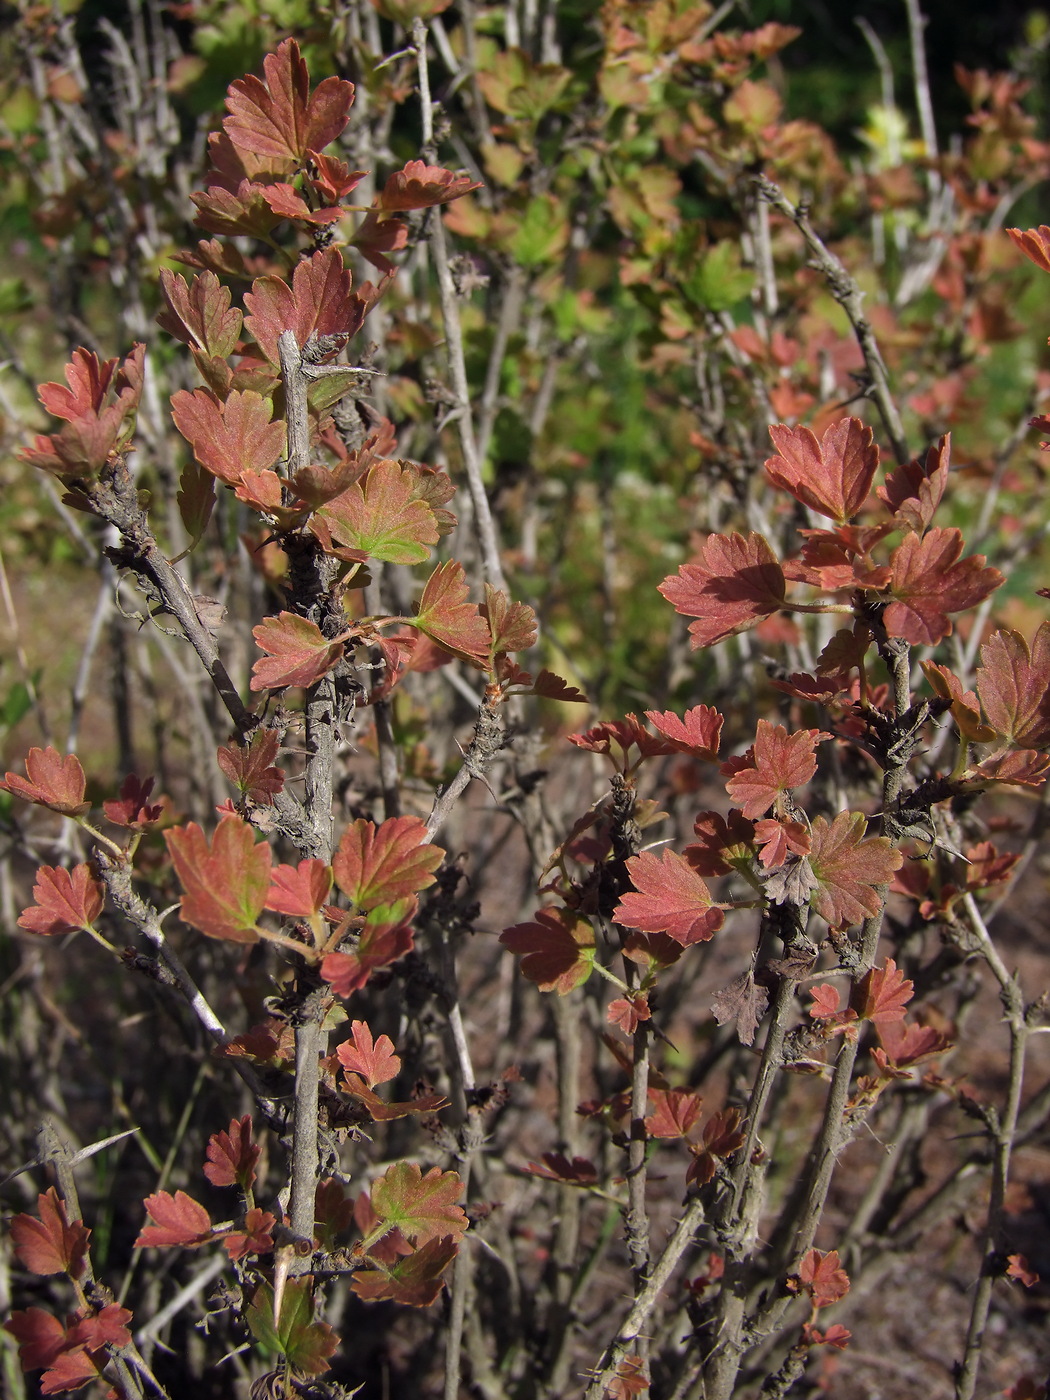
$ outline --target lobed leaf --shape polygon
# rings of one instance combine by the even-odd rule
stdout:
[[[220,283],[214,272],[206,271],[194,277],[189,284],[182,277],[163,267],[160,272],[161,289],[167,308],[157,315],[156,323],[177,339],[199,350],[207,357],[225,359],[234,352],[241,333],[242,317],[240,310],[231,306],[231,291]]]
[[[340,1044],[337,1048],[336,1054],[345,1071],[359,1075],[370,1089],[394,1079],[401,1072],[402,1060],[394,1052],[394,1044],[387,1035],[381,1035],[375,1041],[366,1022],[356,1020],[351,1023],[351,1039]]]
[[[52,1186],[37,1198],[38,1219],[27,1214],[16,1215],[10,1222],[10,1233],[17,1256],[25,1268],[33,1273],[45,1276],[64,1273],[75,1279],[80,1277],[86,1267],[88,1246],[91,1232],[80,1220],[69,1222],[65,1204]]]
[[[878,913],[884,902],[879,887],[888,885],[893,872],[901,866],[904,856],[884,837],[865,838],[866,821],[861,813],[841,811],[830,825],[822,815],[813,818],[809,864],[818,884],[809,901],[816,912],[827,921],[832,929],[841,930]]]
[[[745,817],[753,819],[763,816],[781,795],[808,783],[816,771],[816,744],[832,736],[820,730],[804,730],[790,733],[781,725],[774,726],[761,718],[757,725],[755,743],[742,759],[730,760],[721,770],[729,775],[725,788],[734,803],[740,807]]]
[[[172,1195],[164,1190],[147,1196],[144,1203],[150,1218],[154,1223],[143,1228],[135,1242],[136,1247],[177,1247],[194,1248],[214,1238],[209,1216],[205,1208],[181,1190]]]
[[[456,1172],[433,1167],[424,1174],[418,1164],[398,1161],[373,1183],[369,1197],[372,1209],[382,1226],[397,1228],[406,1239],[419,1246],[446,1236],[458,1240],[465,1232],[469,1223],[465,1213],[457,1203],[463,1192],[463,1182]]]
[[[772,484],[789,492],[799,501],[840,524],[845,524],[858,513],[868,496],[879,462],[879,449],[873,442],[872,429],[852,416],[830,424],[820,441],[809,427],[801,426],[791,428],[782,424],[770,426],[769,433],[778,454],[765,462],[766,475]]]
[[[85,800],[86,780],[82,765],[75,754],[61,755],[50,745],[43,749],[31,747],[25,759],[26,777],[7,771],[1,787],[24,800],[43,806],[67,816],[81,815],[90,809],[90,803]]]
[[[282,421],[272,421],[273,406],[270,401],[252,390],[232,390],[224,403],[210,388],[178,392],[171,398],[172,416],[179,433],[189,442],[200,465],[226,484],[236,485],[245,473],[268,471],[286,452],[286,428]]]
[[[395,461],[380,461],[366,471],[360,479],[322,507],[319,513],[329,524],[334,538],[344,545],[380,561],[404,565],[419,564],[430,557],[432,545],[438,542],[440,534],[433,510],[417,494],[416,476]]]
[[[457,1242],[451,1237],[436,1238],[406,1256],[398,1257],[388,1261],[370,1257],[371,1268],[355,1271],[352,1280],[352,1291],[363,1300],[373,1302],[388,1300],[415,1307],[425,1307],[436,1301],[441,1293],[443,1273],[458,1251]]]
[[[888,634],[918,645],[934,645],[950,634],[952,627],[948,614],[973,608],[1005,581],[999,570],[987,565],[983,554],[960,559],[964,541],[961,532],[955,528],[935,527],[923,536],[909,532],[891,556],[889,590],[893,598],[884,611],[884,621]]]
[[[467,601],[468,591],[463,566],[456,561],[450,560],[437,566],[424,588],[416,616],[411,620],[413,625],[449,651],[476,666],[483,668],[487,665],[491,641],[489,629],[477,606]]]
[[[1044,621],[1037,631],[1031,648],[1020,633],[1012,629],[998,630],[981,649],[982,666],[977,671],[977,688],[986,717],[995,730],[1017,748],[1042,749],[1050,742],[1050,622]]]
[[[278,339],[283,331],[292,330],[301,348],[313,337],[321,338],[333,335],[350,338],[359,330],[370,304],[366,295],[352,291],[352,274],[344,265],[338,248],[330,247],[298,262],[293,272],[290,286],[282,278],[270,275],[256,279],[244,299],[249,312],[244,325],[272,365],[279,365]]]
[[[177,875],[185,892],[180,901],[181,918],[209,937],[243,943],[255,943],[260,935],[256,922],[264,908],[270,885],[271,851],[266,842],[255,843],[252,828],[236,814],[223,815],[210,844],[196,822],[166,831],[164,835]]]
[[[556,991],[563,996],[588,979],[596,956],[595,934],[591,922],[566,909],[547,908],[537,911],[534,920],[509,927],[501,935],[499,941],[513,953],[522,955],[521,972],[526,978],[535,982],[541,991]]]
[[[659,857],[650,852],[644,852],[629,859],[625,864],[636,890],[623,895],[613,913],[614,920],[628,927],[651,933],[665,933],[683,946],[710,939],[725,920],[722,910],[714,906],[710,891],[703,879],[683,856],[665,848]]]
[[[212,1134],[208,1141],[204,1174],[211,1184],[217,1187],[239,1186],[245,1193],[250,1189],[256,1177],[256,1164],[261,1154],[261,1147],[253,1141],[251,1115],[245,1115],[239,1119],[232,1119],[228,1130]]]
[[[365,986],[374,972],[398,960],[412,950],[414,943],[414,932],[409,921],[415,914],[418,903],[414,896],[390,906],[380,905],[367,914],[356,948],[350,953],[336,952],[326,955],[322,962],[320,972],[336,994],[344,998]]]
[[[251,153],[294,165],[303,164],[312,153],[320,152],[340,135],[347,123],[354,95],[354,84],[337,77],[325,78],[311,95],[307,66],[295,39],[286,39],[263,60],[264,79],[250,75],[229,85],[226,101],[228,114],[222,125],[229,140],[237,147]]]
[[[345,830],[333,861],[335,880],[357,909],[367,911],[408,898],[434,883],[436,870],[445,856],[441,848],[426,841],[426,825],[419,817],[403,816],[386,820],[377,827],[371,822],[359,818]]]
[[[283,610],[277,618],[269,617],[254,628],[252,634],[259,648],[269,654],[254,663],[250,688],[254,691],[285,688],[289,686],[310,687],[335,667],[342,658],[348,634],[336,639],[326,637],[314,621]]]
[[[698,619],[689,625],[693,649],[706,647],[753,626],[762,618],[783,609],[786,599],[786,583],[782,567],[764,537],[753,533],[745,538],[738,534],[709,536],[697,559],[681,566],[676,575],[669,576],[658,587],[679,613]]]
[[[19,927],[42,936],[52,936],[92,928],[104,905],[104,888],[87,863],[81,863],[71,871],[58,867],[41,867],[37,870],[34,891],[35,904],[22,911],[18,920]]]
[[[339,1338],[330,1324],[314,1320],[313,1280],[308,1276],[288,1278],[282,1294],[280,1315],[275,1325],[273,1289],[268,1282],[261,1283],[257,1288],[245,1313],[245,1318],[254,1337],[265,1347],[284,1356],[292,1368],[306,1376],[321,1374],[329,1369],[329,1359],[338,1348]]]
[[[310,919],[320,913],[331,893],[333,877],[331,868],[320,859],[312,858],[301,860],[297,866],[279,864],[271,872],[272,882],[266,898],[266,908],[289,917]]]

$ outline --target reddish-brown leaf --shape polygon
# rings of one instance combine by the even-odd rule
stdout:
[[[995,730],[1018,748],[1043,749],[1050,743],[1050,622],[1044,621],[1037,631],[1031,648],[1020,633],[1011,629],[998,630],[981,649],[982,666],[977,672],[977,687],[986,717]]]
[[[521,971],[525,977],[537,983],[541,991],[556,991],[563,996],[587,980],[592,969],[596,954],[595,934],[591,922],[566,909],[547,908],[538,910],[533,921],[508,927],[498,940],[514,954],[522,955]]]
[[[636,992],[626,996],[617,998],[610,1002],[607,1008],[606,1017],[609,1023],[617,1026],[628,1036],[633,1035],[639,1023],[652,1019],[647,994]]]
[[[1008,1257],[1008,1266],[1006,1270],[1006,1276],[1021,1282],[1027,1288],[1031,1288],[1040,1281],[1040,1275],[1032,1269],[1024,1255],[1020,1254],[1013,1254]]]
[[[914,985],[897,967],[893,958],[887,958],[883,968],[871,968],[856,986],[851,997],[851,1005],[861,1020],[869,1020],[877,1025],[903,1020],[905,1006],[914,994]]]
[[[843,929],[877,913],[882,906],[882,897],[877,887],[888,884],[893,873],[902,863],[903,858],[886,837],[865,838],[866,821],[861,813],[840,812],[830,825],[823,816],[814,817],[811,833],[812,848],[809,863],[818,885],[811,898],[812,907],[834,929]]]
[[[664,737],[651,735],[634,713],[628,713],[622,720],[602,722],[583,733],[569,735],[568,740],[576,746],[589,751],[610,755],[625,772],[631,765],[629,750],[636,746],[641,758],[667,755],[678,751],[675,744]]]
[[[101,1373],[101,1365],[93,1359],[84,1347],[75,1346],[59,1353],[41,1378],[40,1395],[49,1395],[79,1389],[91,1381],[98,1379]]]
[[[256,1175],[256,1164],[261,1153],[261,1147],[252,1140],[252,1116],[246,1115],[239,1119],[232,1119],[228,1130],[215,1133],[209,1139],[206,1155],[207,1159],[203,1169],[205,1177],[216,1187],[240,1186],[246,1192],[254,1182]]]
[[[1050,272],[1050,227],[1045,225],[1023,231],[1017,228],[1007,228],[1006,231],[1016,246],[1043,271]]]
[[[266,727],[255,730],[248,745],[232,744],[220,747],[217,751],[217,762],[223,773],[238,790],[255,802],[268,805],[283,788],[285,779],[284,772],[273,764],[279,749],[279,740],[275,731]]]
[[[790,855],[803,856],[809,853],[811,846],[809,832],[801,823],[787,818],[759,820],[755,826],[755,841],[760,862],[766,870],[780,869]]]
[[[773,726],[761,718],[757,725],[755,744],[741,759],[734,759],[723,765],[722,772],[731,774],[726,783],[727,793],[747,818],[754,819],[764,815],[780,795],[809,782],[816,770],[816,744],[831,736],[820,730],[802,730],[790,734],[782,725]]]
[[[223,1240],[223,1246],[232,1262],[251,1254],[264,1254],[272,1252],[274,1248],[273,1230],[277,1222],[275,1215],[254,1206],[245,1215],[243,1229],[230,1231]]]
[[[226,814],[221,820],[210,845],[200,827],[195,823],[165,831],[164,836],[178,877],[185,892],[181,900],[181,918],[210,937],[251,944],[259,939],[257,921],[264,908],[270,886],[271,851],[266,842],[255,843],[253,829],[236,814]]]
[[[605,1389],[603,1400],[635,1400],[649,1391],[648,1363],[639,1355],[629,1354],[619,1361],[615,1373]]]
[[[266,898],[266,908],[290,917],[310,919],[320,912],[330,896],[333,877],[331,868],[318,858],[300,860],[298,867],[282,864],[274,867],[271,873],[271,886]]]
[[[324,207],[314,210],[296,190],[294,186],[285,181],[266,185],[261,189],[262,197],[272,212],[290,220],[297,220],[314,227],[323,226],[338,221],[344,211],[338,208],[328,208]]]
[[[412,624],[455,655],[481,668],[487,666],[491,640],[488,626],[477,605],[467,601],[468,589],[462,564],[450,560],[437,566],[425,585],[416,616],[412,620]]]
[[[810,1249],[803,1258],[799,1267],[798,1278],[803,1289],[810,1294],[814,1307],[821,1308],[837,1302],[848,1293],[850,1286],[848,1275],[840,1266],[838,1251],[823,1252],[816,1249]]]
[[[389,912],[384,905],[370,912],[362,929],[357,947],[352,953],[329,953],[322,961],[320,973],[338,996],[345,997],[365,986],[375,971],[396,961],[413,949],[414,933],[408,920],[416,913],[417,901],[412,898],[394,905],[391,917],[384,917]]]
[[[571,1161],[563,1154],[555,1152],[542,1154],[542,1164],[529,1162],[521,1170],[527,1174],[569,1185],[588,1186],[597,1184],[599,1178],[598,1171],[593,1162],[586,1158],[574,1157]]]
[[[877,1033],[888,1063],[895,1067],[904,1068],[928,1059],[949,1049],[953,1043],[948,1035],[934,1027],[901,1020],[877,1022]]]
[[[84,862],[70,871],[60,867],[41,867],[37,870],[34,891],[35,904],[22,911],[17,922],[19,927],[42,936],[53,936],[92,927],[104,904],[104,886]]]
[[[976,743],[986,743],[995,738],[996,730],[983,722],[977,695],[972,691],[964,691],[960,680],[948,667],[924,659],[920,665],[931,687],[937,695],[951,702],[951,713],[962,734],[970,741]]]
[[[716,761],[724,718],[716,709],[705,705],[698,705],[687,710],[683,719],[672,712],[645,711],[645,716],[665,739],[679,751],[710,761]]]
[[[876,494],[896,516],[900,523],[921,534],[928,528],[945,490],[948,481],[951,433],[942,436],[927,452],[924,465],[917,460],[900,466],[886,478],[885,485],[878,488]]]
[[[675,1089],[666,1090],[650,1088],[648,1096],[653,1104],[653,1110],[644,1120],[647,1133],[653,1138],[670,1139],[685,1137],[699,1120],[703,1104],[702,1097],[687,1090]]]
[[[312,152],[320,152],[338,137],[346,125],[354,94],[354,84],[333,76],[322,81],[311,95],[308,70],[295,40],[289,38],[263,60],[264,79],[250,75],[231,84],[225,100],[228,112],[222,127],[234,145],[250,153],[292,165],[303,164]]]
[[[389,213],[424,208],[451,201],[481,187],[480,182],[474,182],[466,171],[458,174],[441,167],[426,165],[424,161],[414,160],[389,176],[377,202],[382,211]]]
[[[933,645],[951,633],[952,627],[948,614],[973,608],[1005,581],[998,569],[987,566],[983,554],[960,559],[964,543],[962,533],[956,528],[935,527],[923,536],[910,532],[891,556],[891,576],[889,588],[894,600],[885,608],[884,621],[888,634],[918,645]]]
[[[698,813],[694,821],[694,831],[700,841],[686,847],[684,854],[692,867],[701,875],[709,877],[727,873],[736,866],[749,868],[754,852],[754,826],[736,809],[731,809],[727,819],[717,812],[707,811]]]
[[[763,535],[710,535],[697,560],[682,565],[676,575],[669,576],[659,585],[659,590],[678,612],[697,619],[689,627],[694,649],[708,646],[751,627],[762,618],[780,610],[785,604],[785,578],[781,566]]]
[[[174,1196],[163,1190],[147,1196],[144,1203],[153,1224],[144,1227],[135,1242],[136,1247],[158,1247],[177,1246],[190,1248],[199,1246],[212,1238],[212,1226],[206,1209],[180,1189]]]
[[[387,1122],[417,1114],[432,1114],[449,1106],[449,1099],[439,1094],[423,1095],[407,1101],[385,1101],[368,1087],[358,1075],[351,1074],[346,1077],[343,1086],[346,1092],[367,1110],[374,1122]]]
[[[257,691],[295,686],[309,688],[336,666],[344,654],[344,644],[349,634],[334,640],[325,636],[314,621],[287,611],[282,611],[277,618],[270,617],[254,628],[252,634],[259,648],[269,654],[256,661],[253,667],[251,689]]]
[[[479,608],[488,623],[491,636],[491,651],[493,655],[526,651],[535,644],[537,637],[537,619],[534,610],[527,604],[509,601],[506,594],[487,583],[485,587],[486,602]]]
[[[344,265],[338,248],[330,247],[298,262],[293,273],[290,287],[281,277],[269,276],[256,279],[250,292],[245,294],[245,304],[250,309],[244,325],[272,365],[279,364],[278,339],[283,330],[292,330],[301,348],[313,336],[320,338],[332,335],[351,337],[359,330],[370,304],[366,294],[352,292],[352,275]]]
[[[231,391],[225,403],[207,388],[191,391],[181,390],[171,398],[172,416],[179,433],[189,442],[200,465],[227,484],[237,484],[245,472],[264,472],[285,454],[286,430],[283,421],[272,421],[273,404],[253,390]]]
[[[724,921],[723,911],[714,906],[708,885],[684,857],[666,848],[659,857],[652,852],[644,852],[627,860],[627,868],[636,891],[623,894],[613,914],[614,919],[627,927],[646,932],[663,932],[684,946],[710,939]]]
[[[545,668],[537,675],[532,692],[538,696],[568,703],[588,703],[588,697],[576,687],[571,685],[563,678]]]
[[[359,818],[345,830],[333,861],[336,882],[358,910],[369,910],[407,898],[434,883],[436,870],[444,857],[444,850],[427,842],[426,824],[418,817],[404,816],[386,820],[377,827],[371,822]]]
[[[103,810],[107,820],[122,827],[142,830],[158,821],[163,811],[163,802],[150,804],[148,800],[156,782],[152,776],[142,780],[130,773],[121,784],[119,800],[104,800]]]
[[[32,1307],[27,1310],[13,1312],[10,1318],[2,1324],[3,1329],[15,1337],[19,1344],[19,1361],[24,1372],[50,1366],[66,1345],[67,1333],[61,1321],[51,1313],[37,1307]]]
[[[233,354],[240,336],[242,321],[242,313],[231,305],[231,293],[210,270],[197,276],[188,284],[182,277],[163,267],[160,272],[161,290],[168,308],[156,316],[157,323],[177,339],[199,350],[208,357],[224,359]]]
[[[418,1246],[446,1236],[458,1240],[466,1231],[468,1220],[458,1201],[463,1192],[463,1182],[455,1171],[442,1172],[436,1165],[423,1174],[418,1164],[398,1161],[373,1183],[369,1199],[377,1218],[384,1226],[397,1228],[408,1241]]]
[[[415,1307],[425,1307],[435,1302],[441,1293],[443,1273],[458,1251],[458,1245],[452,1237],[435,1238],[408,1255],[388,1261],[370,1257],[371,1268],[354,1272],[351,1286],[354,1293],[365,1301],[375,1302],[388,1300]]]
[[[781,424],[770,427],[769,433],[778,455],[764,462],[767,476],[773,485],[787,491],[804,504],[843,525],[856,515],[867,498],[879,461],[879,449],[873,442],[872,429],[851,416],[828,426],[820,442],[807,426],[791,428]]]
[[[368,1024],[355,1019],[351,1024],[352,1038],[340,1044],[336,1052],[339,1060],[346,1072],[360,1075],[370,1089],[394,1079],[400,1072],[402,1063],[394,1051],[394,1044],[387,1035],[381,1035],[374,1041]]]
[[[811,1004],[808,1013],[811,1018],[818,1020],[830,1020],[837,1016],[839,1008],[839,991],[830,984],[819,984],[810,989]]]
[[[39,1219],[26,1214],[15,1215],[10,1224],[10,1234],[19,1260],[30,1272],[41,1275],[65,1273],[76,1280],[84,1271],[91,1232],[80,1220],[69,1221],[64,1203],[53,1187],[37,1197]]]
[[[26,778],[8,770],[1,786],[14,795],[65,815],[74,816],[83,814],[90,809],[90,803],[85,800],[86,781],[83,768],[75,754],[61,755],[50,745],[43,749],[31,747],[25,759]]]

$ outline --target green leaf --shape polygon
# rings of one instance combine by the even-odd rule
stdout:
[[[715,312],[727,310],[749,294],[753,280],[753,274],[741,267],[739,250],[736,244],[727,240],[716,245],[706,253],[698,266],[683,286],[684,293],[697,305]]]
[[[245,1315],[253,1335],[266,1350],[283,1355],[294,1369],[306,1375],[317,1375],[329,1369],[328,1359],[338,1348],[339,1340],[333,1329],[326,1323],[313,1321],[314,1308],[312,1281],[308,1276],[287,1281],[282,1297],[280,1317],[275,1325],[273,1313],[273,1290],[267,1282],[259,1286]]]

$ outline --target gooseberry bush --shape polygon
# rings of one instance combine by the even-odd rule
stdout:
[[[999,931],[1039,863],[1050,760],[1050,621],[1041,620],[1039,453],[1026,431],[1050,382],[1009,311],[1011,295],[1045,307],[1050,227],[1004,228],[1014,206],[1050,169],[1018,76],[960,69],[966,130],[941,153],[917,5],[907,5],[920,140],[904,142],[893,94],[869,116],[867,163],[849,165],[820,126],[783,115],[781,59],[800,31],[772,21],[747,29],[703,0],[536,7],[381,1],[326,8],[323,35],[294,7],[136,6],[98,32],[36,7],[19,14],[36,114],[18,125],[8,93],[6,149],[50,264],[55,340],[70,342],[63,380],[37,386],[48,424],[17,408],[18,472],[33,474],[100,584],[63,743],[23,636],[3,722],[41,728],[6,776],[4,900],[21,964],[4,983],[14,1019],[29,978],[61,1036],[60,1065],[23,1026],[9,1058],[25,1139],[5,1188],[25,1194],[7,1232],[20,1295],[5,1325],[11,1394],[339,1396],[357,1393],[500,1397],[779,1396],[850,1375],[850,1340],[903,1269],[918,1297],[932,1239],[974,1234],[937,1391],[970,1400],[991,1364],[1015,1400],[1042,1395],[1047,1362],[1021,1337],[988,1362],[990,1318],[1038,1287],[1039,1240],[1024,1233],[1017,1162],[1046,1129],[1050,1091],[1035,1048],[1048,1023],[1038,960],[1018,968]],[[92,669],[105,635],[116,742],[88,742]],[[61,1088],[94,1071],[111,1078],[112,1111],[77,1117]],[[249,35],[258,70],[228,79],[234,41]],[[226,105],[209,132],[218,77]]]

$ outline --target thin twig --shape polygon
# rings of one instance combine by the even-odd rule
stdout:
[[[888,374],[873,329],[863,311],[863,292],[838,258],[830,252],[813,227],[804,206],[794,207],[775,183],[763,175],[758,175],[755,181],[761,197],[794,223],[803,237],[815,263],[824,276],[834,299],[844,308],[852,326],[863,355],[870,380],[871,392],[898,462],[905,463],[911,460],[899,412],[890,389]]]

